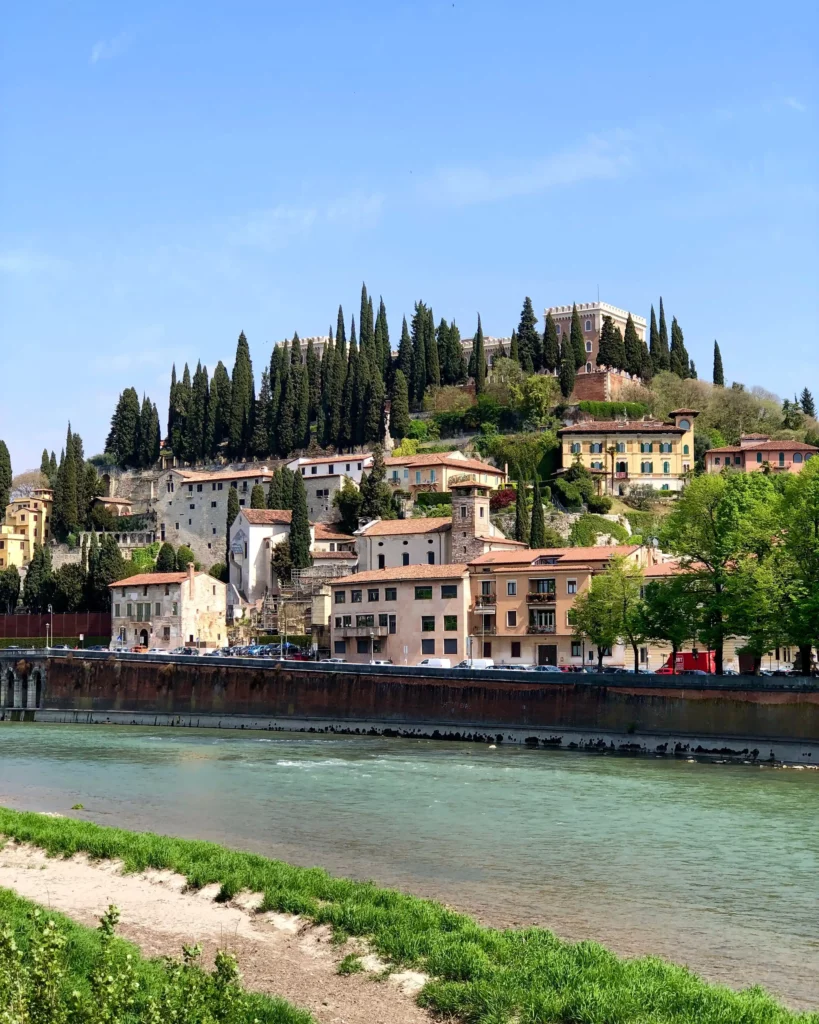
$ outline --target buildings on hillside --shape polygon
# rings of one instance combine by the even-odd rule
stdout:
[[[112,612],[112,644],[130,647],[139,646],[168,650],[181,646],[220,647],[225,644],[227,636],[226,618],[227,608],[225,584],[202,572],[197,572],[191,564],[186,572],[146,573],[132,576],[110,585]]]
[[[334,497],[348,479],[358,488],[364,474],[371,469],[373,459],[371,453],[361,453],[356,455],[340,455],[313,457],[304,456],[294,459],[287,463],[287,468],[300,473],[303,479],[307,498],[308,514],[311,521],[328,523],[333,521],[336,513],[333,504]]]
[[[14,566],[19,569],[27,566],[31,560],[35,543],[45,544],[51,539],[51,519],[53,504],[53,490],[46,488],[37,488],[28,496],[13,499],[5,509],[5,519],[0,528],[0,570]]]
[[[506,468],[500,469],[477,458],[470,458],[458,450],[447,453],[435,453],[385,457],[386,480],[394,489],[408,491],[413,497],[420,492],[451,492],[453,483],[467,479],[472,479],[493,489],[504,486],[508,478]]]
[[[819,448],[802,442],[783,440],[772,440],[767,434],[750,434],[741,436],[739,445],[726,446],[708,450],[705,455],[705,466],[707,473],[720,473],[727,465],[742,472],[767,471],[796,473],[801,471],[807,461],[819,452]]]
[[[584,343],[587,359],[585,366],[578,371],[579,374],[596,372],[597,368],[596,360],[599,348],[599,341],[604,317],[609,316],[614,324],[623,334],[630,314],[638,336],[643,341],[646,336],[647,323],[645,319],[626,310],[599,301],[590,303],[579,303],[577,307],[583,329]],[[550,313],[556,324],[559,339],[562,345],[564,337],[570,333],[573,310],[571,305],[549,307],[544,310],[543,319]]]

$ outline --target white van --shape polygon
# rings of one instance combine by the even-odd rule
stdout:
[[[471,659],[467,659],[462,661],[455,666],[456,669],[471,669],[478,670],[494,668],[494,660],[490,658],[475,658]]]
[[[451,667],[451,659],[447,658],[426,658],[417,663],[418,667],[430,667],[450,669]]]

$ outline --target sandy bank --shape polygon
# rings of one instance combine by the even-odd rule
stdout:
[[[261,897],[246,892],[227,904],[214,902],[219,886],[210,886],[199,891],[186,891],[186,879],[171,872],[148,871],[140,874],[123,874],[119,862],[92,862],[83,854],[67,859],[48,858],[40,849],[9,842],[0,850],[0,886],[92,926],[112,902],[122,911],[118,932],[138,945],[147,956],[179,955],[182,944],[201,943],[207,963],[219,947],[236,954],[245,988],[281,997],[312,1012],[319,1024],[428,1024],[433,1019],[415,1004],[414,997],[426,979],[416,972],[394,972],[383,980],[376,980],[385,966],[372,955],[365,956],[366,972],[348,976],[337,975],[337,964],[349,953],[367,951],[354,939],[341,946],[332,945],[328,927],[316,927],[296,916],[274,913],[254,913]]]

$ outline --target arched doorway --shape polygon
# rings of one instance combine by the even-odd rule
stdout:
[[[28,679],[27,695],[26,706],[30,708],[39,708],[41,703],[42,693],[42,677],[39,669],[35,669],[31,674]]]
[[[149,635],[147,629],[142,629],[139,634],[140,642],[142,646],[148,647],[149,643]]]

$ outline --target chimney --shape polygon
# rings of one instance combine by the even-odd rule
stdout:
[[[193,562],[189,562],[187,569],[189,586],[189,595],[192,600],[195,596],[195,585],[194,581],[195,577],[195,568]]]

